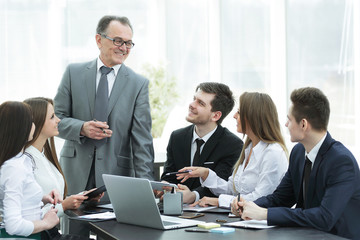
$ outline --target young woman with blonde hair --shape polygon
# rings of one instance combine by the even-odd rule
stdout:
[[[187,167],[178,171],[192,170],[190,173],[178,174],[178,180],[183,178],[182,183],[191,177],[199,177],[203,187],[209,188],[214,195],[219,196],[218,198],[208,197],[204,197],[192,205],[204,206],[213,205],[223,207],[230,207],[232,200],[239,193],[245,200],[255,200],[262,196],[272,193],[280,182],[286,171],[288,166],[287,151],[281,132],[276,107],[269,95],[263,93],[251,92],[245,92],[240,97],[239,110],[235,113],[234,117],[237,121],[237,131],[247,136],[239,159],[235,165],[233,173],[227,181],[219,177],[211,169],[200,167]],[[183,185],[179,185],[180,189],[183,189]]]

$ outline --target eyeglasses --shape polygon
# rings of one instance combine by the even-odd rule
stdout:
[[[110,40],[114,42],[112,43],[116,46],[120,47],[124,45],[125,43],[126,48],[131,49],[135,45],[131,40],[127,41],[125,41],[121,38],[119,37],[111,38],[104,34],[101,34],[101,36],[105,37],[105,38]]]

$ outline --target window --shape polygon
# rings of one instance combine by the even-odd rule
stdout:
[[[0,102],[8,100],[21,100],[36,96],[54,97],[66,66],[73,62],[91,61],[99,55],[95,40],[95,29],[98,21],[104,14],[110,14],[127,16],[133,24],[135,46],[125,64],[141,74],[144,64],[165,65],[168,78],[175,77],[180,98],[168,121],[166,128],[157,151],[165,152],[169,134],[174,130],[186,125],[185,116],[197,84],[204,81],[218,81],[229,85],[237,97],[244,91],[260,91],[270,94],[277,106],[280,120],[288,147],[292,146],[287,130],[284,126],[290,101],[289,96],[293,89],[306,86],[314,86],[323,90],[330,100],[331,108],[331,116],[329,130],[334,138],[344,143],[360,161],[360,61],[360,2],[355,0],[257,0],[197,0],[141,0],[125,1],[105,0],[100,2],[93,0],[60,1],[38,0],[16,0],[12,1],[0,1],[0,30],[2,34],[0,41]],[[232,131],[237,132],[231,112],[222,124]]]

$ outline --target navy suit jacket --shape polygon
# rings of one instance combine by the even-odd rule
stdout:
[[[339,142],[334,140],[328,132],[326,137],[318,152],[310,175],[308,191],[306,195],[306,202],[303,201],[302,181],[305,162],[305,150],[303,145],[299,143],[293,149],[290,155],[289,165],[289,169],[274,193],[256,200],[255,203],[262,207],[268,208],[268,225],[313,227],[323,231],[329,232],[343,237],[355,239],[360,239],[360,180],[359,167],[356,160],[349,150]],[[297,202],[297,206],[294,210],[290,208]]]
[[[218,125],[217,129],[205,144],[201,153],[199,161],[199,166],[210,168],[220,177],[226,180],[231,174],[234,166],[240,155],[243,145],[242,140],[225,128],[220,125]],[[191,166],[191,147],[194,129],[194,125],[189,126],[172,132],[167,149],[167,159],[161,179],[173,183],[181,183],[176,178],[176,176],[166,176],[166,173],[178,171],[180,169],[187,166]],[[206,188],[202,188],[200,183],[199,178],[191,178],[184,182],[183,184],[188,186],[190,190],[199,192],[200,197],[207,196],[215,196]],[[210,164],[204,164],[204,162],[212,163]]]

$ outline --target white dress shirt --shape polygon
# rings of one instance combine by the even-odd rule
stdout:
[[[193,163],[193,160],[195,153],[197,149],[197,146],[196,139],[201,139],[205,142],[204,143],[200,148],[200,155],[206,143],[216,130],[217,129],[217,125],[215,128],[204,136],[202,138],[198,136],[195,130],[195,126],[194,128],[192,141],[191,150],[191,167]]]
[[[304,160],[306,156],[307,158],[308,156],[308,158],[312,163],[312,167],[313,167],[316,157],[320,148],[325,140],[325,139],[327,135],[326,133],[319,142],[311,149],[309,153],[306,153],[306,149],[305,151],[305,155]]]
[[[194,157],[197,147],[196,139],[202,139],[204,142],[200,148],[200,155],[206,143],[216,130],[217,129],[217,125],[214,129],[207,134],[201,138],[198,136],[195,130],[195,126],[194,128],[192,141],[191,150],[191,166],[193,165],[193,161]],[[198,201],[200,198],[200,194],[196,191],[191,191],[196,194],[194,195],[196,196],[194,202]]]
[[[117,64],[119,65],[112,66],[113,70],[107,74],[108,86],[108,92],[110,98],[112,88],[113,88],[114,83],[118,72],[121,66],[121,64]],[[100,81],[101,75],[100,68],[103,66],[107,67],[103,64],[103,63],[99,57],[98,58],[97,63],[97,67],[96,84],[96,92]]]
[[[33,174],[33,164],[31,159],[23,153],[19,153],[18,155],[4,162],[0,169],[0,209],[3,213],[3,219],[7,233],[11,235],[29,236],[33,232],[34,228],[33,221],[41,219],[41,210],[43,193],[41,188],[36,181]]]
[[[276,143],[270,144],[260,141],[253,149],[247,166],[244,170],[246,160],[249,156],[252,145],[251,143],[245,150],[245,158],[243,164],[240,165],[235,175],[233,173],[227,181],[217,176],[216,173],[209,169],[209,175],[205,181],[200,180],[202,186],[207,187],[216,195],[219,196],[219,207],[230,207],[232,200],[238,192],[245,200],[252,201],[269,194],[273,192],[280,182],[288,167],[288,162],[286,154],[282,147]]]
[[[65,182],[63,177],[56,167],[47,159],[45,155],[36,148],[30,145],[25,151],[30,154],[33,158],[35,163],[35,168],[34,173],[36,181],[40,185],[42,189],[44,194],[50,193],[53,189],[57,189],[59,192],[61,197],[63,197],[64,193]],[[60,217],[64,215],[62,204],[58,203],[55,208],[58,209],[57,215]],[[45,215],[45,213],[52,208],[53,204],[48,204],[44,206],[42,211]]]

